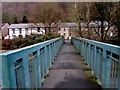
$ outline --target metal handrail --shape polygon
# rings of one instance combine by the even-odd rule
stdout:
[[[0,54],[0,86],[3,88],[41,88],[42,86],[42,84],[49,71],[50,68],[55,57],[59,51],[64,41],[65,40],[61,37],[59,38],[57,38],[40,43],[39,43],[29,46],[22,48],[7,52]],[[16,68],[15,63],[16,62],[18,66],[16,67],[21,66],[18,68]],[[41,52],[41,48],[43,48],[44,52]],[[32,57],[30,58],[27,56],[32,55]]]
[[[91,68],[95,75],[98,79],[101,85],[105,88],[116,88],[120,89],[120,46],[118,46],[110,44],[100,42],[92,40],[82,38],[72,37],[71,41],[86,61],[86,62],[89,66],[89,68]],[[93,47],[95,48],[90,48]]]

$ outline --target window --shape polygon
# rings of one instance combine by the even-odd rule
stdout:
[[[67,33],[64,33],[64,37],[66,34]]]
[[[58,30],[60,31],[60,27]]]
[[[70,36],[72,36],[72,33],[69,33]]]
[[[28,32],[28,28],[25,28],[26,32],[27,35]]]
[[[17,38],[16,35],[13,35],[13,38]]]
[[[20,35],[22,32],[22,28],[19,28]]]
[[[22,38],[22,35],[19,35],[20,38]]]
[[[13,29],[13,34],[15,34],[15,29],[13,27],[12,31]]]
[[[28,29],[29,28],[25,28],[26,32]]]
[[[40,32],[40,27],[39,28],[38,26],[37,31]]]

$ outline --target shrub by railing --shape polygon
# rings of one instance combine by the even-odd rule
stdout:
[[[71,40],[74,45],[83,57],[96,76],[99,80],[101,84],[104,88],[119,88],[120,90],[120,46],[117,46],[109,44],[96,41],[86,39],[82,38],[74,38],[73,36],[72,40]]]
[[[48,40],[53,39],[61,36],[57,35],[59,34],[52,33],[50,33],[45,35],[39,34],[33,34],[28,36],[24,38],[7,39],[3,40],[2,41],[2,50],[12,50],[24,47],[38,43]]]
[[[53,62],[56,55],[59,51],[64,41],[64,39],[62,38],[57,38],[55,39],[50,40],[40,43],[36,44],[23,48],[15,50],[0,54],[0,74],[0,86],[3,88],[40,88],[45,78],[43,77],[47,76],[49,70]]]

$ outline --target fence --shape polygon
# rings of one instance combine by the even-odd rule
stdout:
[[[64,39],[62,38],[57,38],[55,39],[50,40],[40,43],[36,44],[23,48],[15,50],[0,54],[0,56],[2,59],[0,61],[0,74],[2,71],[2,74],[0,76],[0,84],[1,88],[41,88],[42,82],[43,82],[45,78],[43,77],[47,76],[49,70],[53,62],[56,55],[59,51],[64,41]]]
[[[92,40],[90,40],[82,38],[77,38],[73,37],[72,40],[71,40],[74,45],[83,57],[90,68],[91,68],[95,75],[99,80],[101,84],[104,88],[119,88],[120,90],[120,47],[118,46],[104,43]]]

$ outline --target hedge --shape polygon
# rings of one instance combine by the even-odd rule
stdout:
[[[32,34],[32,35],[25,37],[27,38],[22,38],[8,39],[2,40],[2,50],[11,50],[20,48],[24,47],[38,43],[48,40],[59,37],[61,37],[57,34],[54,33],[50,33],[46,35],[38,34]]]

